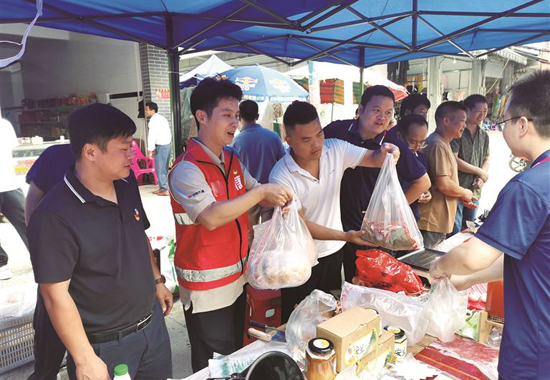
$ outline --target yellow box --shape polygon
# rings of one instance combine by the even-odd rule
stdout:
[[[366,357],[372,352],[376,352],[378,337],[378,331],[380,323],[378,314],[374,310],[355,307],[340,314],[322,323],[317,326],[317,336],[328,339],[333,342],[336,354],[337,362],[337,371],[340,372],[357,361]]]

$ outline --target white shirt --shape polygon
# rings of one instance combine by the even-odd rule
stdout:
[[[326,139],[320,161],[320,169],[319,180],[299,166],[288,151],[282,159],[277,162],[270,175],[269,182],[285,185],[293,191],[298,201],[298,208],[304,210],[305,217],[310,221],[331,229],[343,231],[341,220],[340,197],[340,191],[341,181],[346,169],[356,167],[362,160],[368,149],[361,148],[344,141],[336,139]],[[344,245],[345,241],[328,241],[314,240],[319,254],[319,258],[325,257],[340,250]]]
[[[16,177],[14,166],[14,162],[12,154],[13,149],[19,145],[15,132],[12,125],[8,120],[0,119],[0,192],[5,192],[15,190],[19,188],[19,184]]]
[[[169,176],[169,188],[172,195],[184,208],[191,222],[195,223],[198,216],[205,208],[216,201],[211,189],[202,171],[194,163],[183,161],[174,167]],[[241,294],[246,283],[246,276],[242,275],[238,280],[218,288],[207,290],[191,290],[180,287],[180,299],[186,310],[193,304],[193,313],[206,312],[221,309],[232,305]],[[224,154],[218,157],[198,139],[193,140],[200,144],[213,162],[224,171]],[[250,174],[241,162],[241,167],[244,178],[244,184],[247,191],[260,185]]]
[[[148,143],[148,151],[154,151],[156,145],[166,145],[171,144],[172,138],[172,132],[169,124],[167,119],[163,116],[157,113],[155,113],[150,119],[148,124],[149,128]]]

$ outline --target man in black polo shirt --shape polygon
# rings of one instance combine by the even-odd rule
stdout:
[[[391,143],[399,147],[402,153],[396,166],[399,177],[411,183],[405,195],[409,203],[416,201],[431,185],[426,169],[421,165],[409,149],[406,143],[399,139],[393,134],[385,134],[394,114],[394,105],[395,99],[393,94],[386,86],[376,85],[368,88],[364,91],[359,108],[359,118],[355,120],[340,120],[331,123],[324,128],[325,138],[337,138],[368,149],[377,150],[385,142]],[[341,214],[344,231],[359,230],[375,186],[380,169],[358,167],[354,169],[347,169],[341,182]],[[361,249],[369,249],[347,242],[344,248],[344,269],[346,281],[350,282],[356,271],[356,250]]]
[[[32,215],[28,228],[31,257],[36,280],[39,284],[48,313],[57,332],[69,353],[67,364],[69,379],[110,379],[117,364],[128,364],[132,379],[164,379],[172,376],[170,341],[163,317],[163,311],[167,315],[172,307],[172,296],[164,286],[144,230],[149,227],[134,176],[129,178],[132,155],[131,145],[136,126],[130,118],[112,106],[95,104],[75,112],[69,120],[69,132],[76,165],[68,171],[63,180],[47,194]]]

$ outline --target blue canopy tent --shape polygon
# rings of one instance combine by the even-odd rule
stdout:
[[[350,64],[361,68],[383,63],[414,59],[444,54],[478,57],[511,45],[550,40],[550,0],[461,0],[321,0],[286,1],[274,0],[203,0],[199,1],[157,0],[142,1],[126,0],[44,0],[42,16],[37,21],[37,25],[113,38],[145,42],[167,50],[171,63],[171,89],[173,114],[179,115],[178,66],[179,55],[197,51],[216,50],[262,54],[291,65],[310,60]],[[35,0],[0,0],[0,23],[30,23],[36,14]],[[174,120],[176,143],[181,142],[181,130],[177,115]],[[291,63],[280,57],[297,58]],[[176,152],[180,152],[182,147],[177,145]]]

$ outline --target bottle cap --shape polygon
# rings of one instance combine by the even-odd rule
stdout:
[[[320,354],[327,354],[331,353],[334,348],[334,347],[333,343],[329,340],[322,338],[314,338],[309,341],[308,346],[309,350],[313,353]]]
[[[129,370],[127,365],[125,364],[120,364],[114,367],[114,375],[118,376],[122,376],[123,375],[128,374]]]
[[[405,333],[401,328],[397,327],[390,326],[385,329],[389,332],[394,334],[395,335],[395,339],[399,339],[404,337],[405,335]]]

